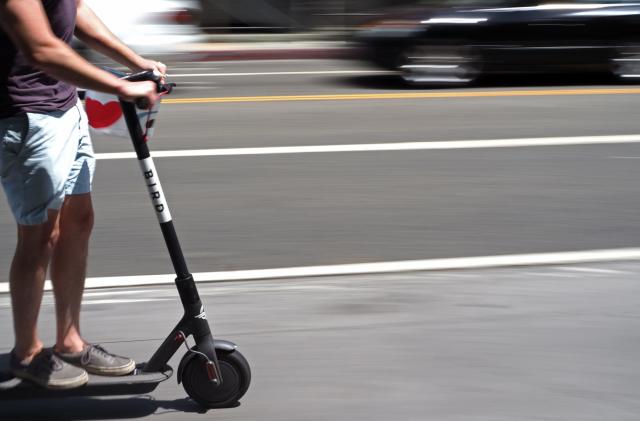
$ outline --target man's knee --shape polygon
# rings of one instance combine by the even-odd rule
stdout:
[[[25,226],[27,225],[18,225],[18,243],[17,245],[18,251],[22,251],[32,253],[36,256],[47,256],[55,246],[58,240],[59,234],[59,230],[56,222],[50,218],[49,221],[43,224]]]
[[[92,208],[88,208],[83,210],[82,212],[76,212],[72,218],[68,218],[64,226],[64,230],[71,230],[76,233],[82,235],[89,235],[93,229],[94,223],[94,214]]]
[[[63,206],[60,228],[63,234],[68,233],[77,236],[89,236],[92,230],[94,223],[94,213],[90,195],[85,195],[69,196]]]

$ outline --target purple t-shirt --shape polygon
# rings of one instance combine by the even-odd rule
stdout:
[[[65,111],[71,108],[77,101],[76,88],[64,82],[59,81],[51,77],[29,64],[22,52],[18,50],[6,33],[0,29],[0,118],[26,112],[45,113],[56,111]],[[54,34],[68,44],[71,42],[75,28],[77,8],[76,0],[41,0]]]

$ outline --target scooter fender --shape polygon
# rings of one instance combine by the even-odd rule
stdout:
[[[220,340],[216,339],[214,342],[215,349],[217,354],[230,354],[236,350],[238,346],[234,343],[226,340]],[[181,360],[177,370],[177,383],[181,385],[183,373],[186,366],[191,359],[199,356],[193,352],[187,352]]]

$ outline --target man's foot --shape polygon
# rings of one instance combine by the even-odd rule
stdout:
[[[86,344],[82,352],[74,353],[65,353],[55,352],[59,357],[66,362],[75,366],[80,367],[90,373],[105,376],[120,376],[130,374],[135,368],[135,363],[132,359],[112,354],[107,351],[99,345]]]
[[[70,389],[82,386],[88,382],[89,378],[87,373],[84,369],[68,364],[56,356],[51,348],[46,348],[39,352],[28,364],[19,360],[15,354],[11,351],[10,364],[11,372],[15,377],[28,380],[38,385],[48,389]]]

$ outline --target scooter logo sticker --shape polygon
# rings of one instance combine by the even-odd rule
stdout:
[[[200,314],[196,315],[195,318],[201,319],[203,320],[207,320],[207,318],[206,314],[204,310],[204,306],[202,305],[200,310]]]
[[[157,172],[155,166],[151,157],[150,157],[140,161],[140,164],[150,197],[157,216],[160,223],[165,223],[171,221],[171,216],[167,205],[165,199],[161,184],[157,176]]]
[[[109,127],[115,124],[122,116],[122,110],[120,104],[117,100],[110,102],[102,103],[98,100],[87,98],[86,101],[86,110],[88,117],[90,126],[95,129],[101,129]]]

